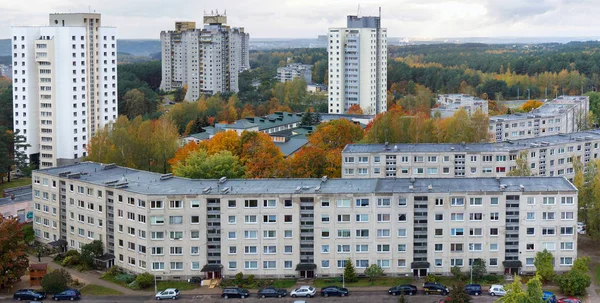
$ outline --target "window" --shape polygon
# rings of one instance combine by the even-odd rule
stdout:
[[[434,214],[434,220],[437,221],[443,221],[443,213],[438,213]]]
[[[200,232],[196,230],[192,230],[191,232],[190,230],[190,238],[193,239],[199,239],[200,237]]]
[[[237,247],[235,246],[229,246],[228,253],[228,254],[233,255],[233,254],[237,254]]]
[[[464,266],[464,260],[462,259],[451,259],[450,262],[452,267],[457,266],[457,267],[461,267]]]
[[[151,216],[151,225],[160,225],[164,224],[164,217],[162,216]]]
[[[434,235],[437,236],[443,236],[443,229],[435,229],[434,231]]]
[[[451,236],[464,236],[464,229],[462,228],[452,228],[451,231]]]
[[[170,255],[182,255],[183,253],[183,248],[181,247],[170,247]]]
[[[162,209],[163,207],[163,201],[151,201],[150,206],[151,209]]]
[[[235,215],[232,215],[228,216],[228,224],[236,224],[236,217]]]
[[[435,201],[435,206],[442,206],[444,205],[444,201],[443,198],[436,198]]]
[[[341,214],[337,216],[337,222],[350,222],[350,215],[348,214]]]
[[[406,244],[398,244],[397,248],[398,252],[406,252]]]
[[[236,206],[236,200],[228,200],[228,208],[235,208]]]
[[[255,231],[250,230],[246,230],[245,232],[244,230],[244,238],[247,239],[257,239],[257,231],[253,230]]]
[[[574,198],[572,197],[561,197],[561,205],[573,205],[574,203]]]
[[[330,201],[328,200],[322,200],[321,203],[321,207],[330,207]]]
[[[482,244],[480,243],[469,243],[469,251],[482,251]]]
[[[549,251],[554,251],[556,248],[555,242],[542,242],[542,249],[545,249]]]
[[[337,207],[350,207],[351,201],[348,199],[344,199],[340,200],[337,200]]]
[[[573,265],[573,258],[571,257],[560,257],[560,265],[563,266],[569,266]]]
[[[464,204],[464,198],[457,197],[453,197],[451,200],[451,206],[463,206]]]
[[[321,253],[329,253],[330,251],[330,246],[328,245],[321,245]]]
[[[481,221],[482,219],[482,213],[470,213],[469,220],[472,221]]]
[[[434,251],[437,252],[442,252],[443,250],[443,244],[436,244],[438,243],[434,244]]]
[[[263,268],[266,269],[276,269],[276,261],[263,261]]]
[[[228,239],[237,239],[237,233],[232,231],[228,232]]]
[[[542,235],[555,235],[556,233],[555,228],[548,227],[550,228],[542,228]]]
[[[190,207],[193,208],[200,208],[200,201],[198,200],[191,200],[190,203]]]
[[[535,212],[527,212],[526,215],[526,219],[529,220],[535,220]]]
[[[543,205],[554,205],[555,203],[555,198],[553,197],[543,197]]]
[[[244,249],[244,253],[247,254],[257,254],[257,247],[255,246],[245,246]]]
[[[169,224],[173,224],[175,225],[182,224],[183,222],[183,217],[181,216],[170,216],[169,219]]]
[[[464,221],[464,213],[451,213],[451,221]]]
[[[377,214],[377,222],[390,222],[390,214]]]
[[[369,265],[369,260],[356,260],[356,267],[359,268],[367,268]]]
[[[388,244],[378,244],[377,247],[377,252],[390,252],[390,245]]]
[[[263,203],[263,207],[268,208],[275,208],[276,206],[276,200],[271,199],[269,200],[264,200]]]
[[[359,238],[368,238],[369,236],[369,229],[357,229],[356,232],[356,237]]]
[[[177,200],[174,200],[170,201],[170,208],[173,209],[178,209],[183,208],[183,201]]]
[[[284,238],[292,238],[292,230],[284,230]]]
[[[237,269],[237,262],[235,261],[229,261],[228,264],[228,269],[233,270]]]
[[[405,198],[399,198],[398,202],[398,206],[401,207],[406,207],[407,205],[407,199]]]
[[[574,233],[574,228],[572,227],[561,227],[560,229],[561,235],[573,235]]]
[[[574,242],[560,242],[560,249],[563,250],[573,250],[574,248]]]
[[[245,218],[244,222],[247,223],[257,223],[257,216],[255,215],[246,215]]]
[[[498,251],[498,244],[496,243],[490,243],[490,246],[489,250],[492,251]]]
[[[268,239],[276,238],[276,230],[264,230],[263,233],[263,238]]]
[[[152,233],[151,231],[151,239],[154,240],[163,240],[164,238],[164,232],[160,231],[158,232],[153,231]]]
[[[245,208],[257,208],[258,206],[258,200],[245,200],[245,205],[244,203]]]
[[[369,215],[367,214],[357,214],[356,217],[356,222],[368,222],[369,220]],[[329,220],[329,216],[327,215],[327,223]],[[326,216],[326,215],[322,215],[322,217],[325,216]]]
[[[497,212],[493,212],[491,213],[490,214],[490,221],[498,221],[499,219],[499,213]]]
[[[173,270],[183,270],[183,262],[170,262],[170,269]]]
[[[391,199],[389,198],[379,198],[377,201],[377,206],[380,207],[390,207],[391,205]]]
[[[470,198],[470,206],[482,206],[483,204],[483,199],[479,197],[480,198]]]
[[[499,234],[499,229],[497,228],[490,228],[490,236],[498,236]]]
[[[527,243],[526,246],[526,250],[531,251],[535,250],[535,244],[533,243]]]
[[[405,229],[398,229],[397,232],[398,237],[407,237],[407,230]],[[378,232],[379,234],[379,229]],[[384,229],[383,231],[385,231]]]
[[[293,207],[293,203],[292,200],[288,199],[284,200],[284,207],[288,208]]]
[[[173,240],[179,240],[183,239],[183,232],[181,231],[171,231],[170,234],[170,239]]]
[[[470,228],[469,231],[469,235],[472,236],[482,236],[483,234],[483,229],[481,228]]]
[[[574,218],[574,213],[572,212],[561,212],[561,220],[573,220]]]
[[[198,216],[191,216],[190,221],[191,224],[199,224],[200,222],[200,217]]]
[[[369,205],[369,199],[356,199],[356,207],[368,207]]]
[[[339,229],[337,232],[337,237],[340,238],[350,238],[350,234],[351,234],[349,229]]]
[[[277,252],[276,246],[274,245],[271,245],[267,246],[263,246],[263,253],[266,254],[276,254]]]

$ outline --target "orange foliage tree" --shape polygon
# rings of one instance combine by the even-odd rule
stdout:
[[[241,157],[241,161],[246,167],[245,178],[267,178],[276,177],[282,173],[283,155],[278,147],[273,142],[270,136],[261,132],[255,132],[243,131],[241,138],[242,148]]]
[[[234,156],[240,156],[241,152],[241,142],[239,137],[236,131],[230,130],[229,131],[219,132],[214,135],[211,139],[203,142],[204,143],[208,153],[210,155],[217,153],[221,151],[226,150],[230,151]]]
[[[319,125],[314,133],[310,135],[308,139],[310,144],[326,150],[341,148],[344,148],[347,144],[360,141],[363,138],[364,132],[360,126],[346,119],[340,119],[336,120],[333,120]]]
[[[521,109],[527,112],[531,112],[530,111],[539,107],[544,104],[543,103],[543,102],[536,100],[528,100],[528,101],[521,105]]]
[[[192,153],[197,151],[201,149],[202,145],[203,144],[199,144],[194,141],[190,141],[189,143],[183,146],[176,151],[175,156],[168,161],[172,168],[182,162]]]
[[[348,109],[347,114],[360,115],[364,114],[363,113],[363,111],[359,104],[354,104]]]

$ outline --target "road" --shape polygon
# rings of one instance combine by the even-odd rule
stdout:
[[[287,297],[279,299],[275,298],[259,299],[254,295],[249,298],[243,299],[222,299],[218,296],[214,295],[185,295],[176,302],[192,302],[217,303],[291,303],[297,300],[302,300],[308,303],[361,303],[367,300],[371,303],[393,303],[397,302],[397,297],[392,296],[385,294],[369,292],[356,292],[345,298],[333,297],[326,298],[322,297],[317,297],[308,299]],[[92,302],[113,303],[156,302],[152,297],[144,296],[88,296],[79,301],[83,303]],[[414,296],[406,297],[410,303],[430,303],[437,302],[444,297],[435,295],[416,295]],[[492,297],[485,295],[477,297],[473,297],[473,303],[493,303],[497,297]],[[0,302],[15,302],[11,300],[0,300]],[[43,302],[51,302],[52,300],[47,299]]]

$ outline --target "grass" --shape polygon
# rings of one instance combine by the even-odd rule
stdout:
[[[82,295],[100,296],[109,295],[122,295],[123,293],[119,291],[113,289],[98,285],[93,284],[89,284],[80,289]]]
[[[357,287],[380,286],[388,286],[390,287],[402,284],[408,284],[412,283],[412,278],[380,278],[374,279],[372,283],[370,282],[368,278],[361,278],[356,282],[350,283],[346,282],[345,285],[347,287]],[[342,282],[338,282],[336,278],[327,278],[325,279],[315,279],[314,286],[320,288],[327,286],[342,286]]]
[[[283,279],[279,280],[275,280],[273,284],[274,287],[288,289],[296,285],[296,280],[292,279]]]
[[[7,182],[3,183],[0,184],[0,192],[1,192],[6,189],[11,188],[23,186],[27,185],[31,185],[32,181],[31,178],[27,178],[23,177],[22,178],[16,179],[12,179],[11,182]]]
[[[187,282],[188,281],[158,281],[157,286],[158,290],[163,290],[169,288],[176,288],[180,290],[191,290],[196,288],[196,284],[192,284]],[[153,289],[154,285],[153,287],[152,285],[152,291]]]
[[[122,281],[116,280],[114,276],[110,276],[109,275],[101,277],[101,279],[118,285],[128,288],[128,284]]]
[[[596,285],[600,285],[600,265],[596,265],[595,270],[595,274],[594,279],[595,277],[595,283]]]

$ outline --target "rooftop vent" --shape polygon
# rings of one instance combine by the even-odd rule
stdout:
[[[506,189],[507,185],[505,184],[500,184],[500,189],[502,190]]]
[[[325,182],[329,179],[328,178],[327,176],[323,176],[321,179],[321,182]]]
[[[116,188],[123,188],[128,187],[128,182],[126,181],[124,182],[118,183],[113,186]]]
[[[103,164],[102,166],[102,170],[106,170],[114,168],[118,167],[117,166],[115,163],[111,163],[109,164]]]
[[[295,190],[295,192],[300,192],[302,188],[301,186],[297,186]]]
[[[70,179],[79,179],[80,177],[80,173],[71,173],[73,174],[69,174],[67,177]]]
[[[409,185],[409,190],[412,190],[410,191],[414,190],[414,186],[413,185]]]
[[[411,183],[414,183],[415,181],[415,177],[411,177],[410,180]]]
[[[230,190],[230,188],[228,187],[224,187],[226,188],[221,189],[221,193],[225,194],[229,192]]]
[[[113,180],[104,182],[105,185],[112,185],[117,183],[120,181],[117,179]]]
[[[433,187],[430,183],[428,186],[428,190],[431,190],[429,191],[433,190]]]
[[[59,177],[65,177],[69,175],[70,173],[71,175],[71,171],[67,171],[59,173]]]
[[[213,189],[211,188],[213,187],[209,186],[203,189],[203,193],[208,193]]]
[[[521,184],[519,186],[521,191],[524,191],[525,190],[525,186]]]
[[[315,186],[315,192],[320,192],[321,188],[321,186],[317,186],[316,188]]]
[[[164,174],[160,176],[160,180],[165,180],[170,179],[174,177],[172,173],[167,173],[169,174]]]
[[[218,182],[220,184],[225,183],[227,180],[227,178],[225,177],[221,177]]]

